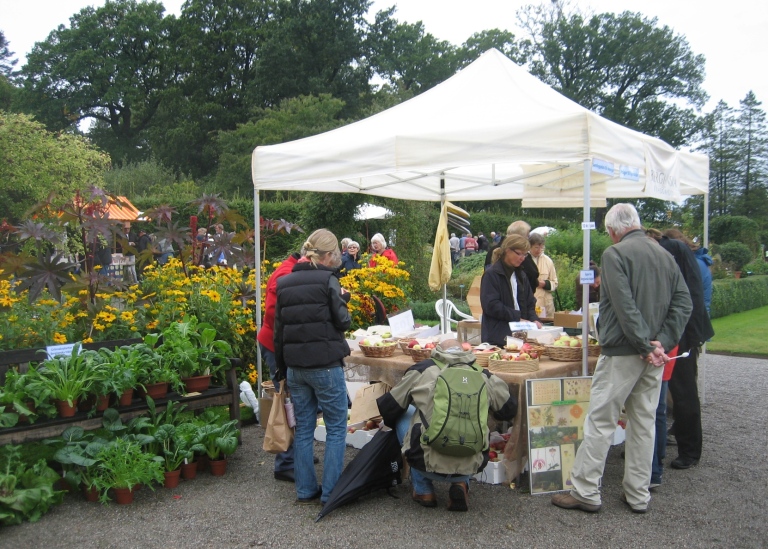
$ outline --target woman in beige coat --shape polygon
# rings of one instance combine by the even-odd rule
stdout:
[[[558,286],[558,279],[554,264],[551,258],[544,254],[544,244],[545,240],[542,235],[535,233],[531,233],[529,239],[531,256],[538,269],[539,274],[538,281],[538,285],[534,292],[534,296],[536,299],[536,307],[541,309],[540,313],[537,309],[537,314],[541,317],[553,317],[555,310],[554,300],[552,292],[556,290]]]

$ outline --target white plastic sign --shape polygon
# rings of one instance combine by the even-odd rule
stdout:
[[[594,271],[590,270],[580,270],[580,284],[593,284],[595,280],[594,279]]]

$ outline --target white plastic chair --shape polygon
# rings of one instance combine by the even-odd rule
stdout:
[[[452,318],[454,313],[463,319],[468,320],[478,320],[473,317],[464,313],[457,309],[455,305],[449,300],[445,300],[445,304],[447,307],[445,319],[444,316],[444,299],[438,299],[435,304],[435,308],[440,320],[443,333],[446,333],[451,324],[457,325],[459,321]]]

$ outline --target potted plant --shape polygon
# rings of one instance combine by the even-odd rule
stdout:
[[[178,484],[181,472],[181,466],[186,462],[192,460],[195,451],[202,451],[203,447],[199,443],[195,444],[177,432],[177,428],[173,425],[169,424],[164,424],[159,427],[155,434],[155,438],[160,444],[164,461],[165,473],[164,471],[165,481],[164,486],[167,488],[175,488]]]
[[[214,420],[200,426],[199,430],[200,442],[204,447],[211,469],[211,473],[215,476],[222,476],[226,471],[226,457],[234,453],[238,445],[238,429],[236,428],[237,420],[232,420],[222,423],[218,423],[218,416],[214,417],[213,412],[207,411],[198,418],[200,419],[208,413],[208,418]]]
[[[37,521],[49,510],[51,506],[62,502],[64,492],[55,490],[54,485],[59,479],[58,475],[42,459],[30,468],[22,462],[21,457],[20,446],[7,445],[0,448],[0,497],[0,526],[6,526],[20,524],[25,520],[32,522]]]
[[[198,323],[196,317],[192,316],[184,321],[171,324],[162,334],[162,342],[157,349],[164,363],[172,366],[178,371],[187,393],[206,390],[209,386],[211,377],[219,371],[229,365],[229,357],[232,352],[230,344],[223,340],[216,339],[216,329],[208,323]],[[150,334],[144,338],[148,344],[159,341],[159,336],[155,334]]]
[[[206,450],[202,445],[198,426],[191,422],[179,425],[176,429],[176,436],[183,440],[182,444],[191,450],[191,454],[186,455],[181,465],[181,476],[186,480],[191,480],[196,477],[197,469],[197,464],[195,461],[195,454],[202,453]]]
[[[75,414],[77,402],[83,396],[88,393],[96,378],[85,357],[80,354],[80,344],[75,344],[70,356],[59,356],[45,360],[36,370],[27,387],[28,391],[32,394],[38,391],[48,393],[55,401],[59,414],[63,417],[70,417]]]
[[[720,255],[723,262],[730,264],[733,270],[735,278],[740,278],[743,267],[752,260],[752,253],[748,246],[740,242],[728,242],[717,247],[717,250]]]
[[[95,436],[93,432],[86,432],[82,427],[73,426],[66,429],[59,439],[48,440],[44,443],[59,446],[53,458],[62,465],[64,472],[64,477],[71,486],[82,485],[87,501],[98,501],[98,491],[94,482],[99,463],[98,454],[105,445],[109,443],[107,439]]]
[[[29,394],[26,388],[27,377],[14,369],[9,369],[6,374],[5,383],[0,389],[0,408],[5,409],[0,414],[0,427],[10,427],[14,426],[19,422],[33,422],[37,417],[36,411],[39,399],[47,400],[48,394],[40,395]]]
[[[115,348],[113,351],[107,348],[103,348],[98,351],[105,358],[100,367],[100,372],[103,376],[110,391],[118,395],[120,405],[125,406],[130,405],[132,401],[134,390],[139,384],[138,379],[138,357],[125,348]]]
[[[152,347],[146,343],[132,345],[131,352],[138,355],[137,365],[138,379],[140,386],[144,387],[144,395],[156,399],[165,397],[170,389],[180,394],[183,387],[178,371],[170,366]]]
[[[103,447],[96,456],[99,462],[93,483],[99,491],[101,501],[106,503],[109,499],[109,490],[114,490],[116,500],[118,504],[127,504],[133,502],[133,488],[140,484],[147,484],[153,489],[152,483],[159,483],[163,481],[163,462],[162,458],[144,452],[137,441],[124,438],[117,438]]]

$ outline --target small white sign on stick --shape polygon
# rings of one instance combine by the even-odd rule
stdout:
[[[580,270],[580,284],[592,284],[595,282],[594,277],[594,271],[590,269],[591,270]]]

